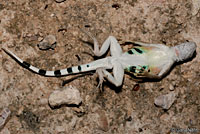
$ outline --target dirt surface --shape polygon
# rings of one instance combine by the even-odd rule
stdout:
[[[87,63],[93,60],[91,49],[86,42],[91,41],[91,39],[81,31],[79,27],[83,28],[96,36],[101,44],[109,35],[113,35],[120,41],[124,41],[131,40],[152,43],[161,43],[169,46],[173,46],[186,41],[193,41],[197,43],[197,56],[188,62],[175,66],[167,76],[161,80],[156,82],[139,82],[139,86],[135,86],[138,82],[126,74],[122,88],[116,88],[107,82],[105,82],[103,92],[96,88],[98,84],[97,75],[86,75],[69,82],[65,86],[71,85],[79,89],[82,99],[82,103],[79,107],[69,106],[63,106],[52,109],[48,103],[48,97],[54,90],[62,88],[62,84],[64,80],[68,80],[72,76],[55,78],[49,77],[45,77],[32,73],[18,64],[10,57],[1,50],[0,53],[0,110],[7,106],[12,112],[4,127],[0,130],[0,134],[113,134],[158,134],[183,133],[200,133],[200,58],[199,54],[200,48],[200,0],[183,1],[175,0],[171,1],[161,0],[148,0],[144,1],[134,0],[115,1],[97,0],[69,0],[59,3],[52,0],[0,0],[0,46],[7,48],[24,60],[36,66],[44,69],[53,70],[60,69],[80,64]],[[177,94],[177,98],[169,110],[163,110],[154,105],[154,99],[158,96],[172,92],[171,90]],[[54,50],[40,50],[36,45],[49,34],[56,36],[57,44]],[[132,45],[122,45],[123,50],[127,51]]]

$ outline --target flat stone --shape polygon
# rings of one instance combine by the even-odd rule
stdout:
[[[66,87],[65,87],[60,90],[56,90],[51,93],[49,97],[49,103],[51,107],[54,107],[59,106],[64,104],[69,105],[78,105],[82,102],[82,98],[81,98],[79,90],[77,88],[70,86]]]
[[[45,37],[38,45],[39,49],[43,50],[54,49],[56,46],[56,37],[53,35],[49,35]]]
[[[155,105],[156,105],[163,108],[164,109],[169,109],[174,102],[176,98],[176,96],[175,92],[170,92],[170,93],[165,95],[161,95],[156,98],[155,99],[154,101]]]

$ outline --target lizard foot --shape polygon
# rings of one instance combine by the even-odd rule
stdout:
[[[101,88],[99,89],[102,90],[102,86],[104,79],[103,69],[104,70],[103,68],[98,68],[96,71],[99,77],[99,82],[97,88]]]

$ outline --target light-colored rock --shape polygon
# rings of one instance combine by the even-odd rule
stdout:
[[[39,49],[43,50],[54,49],[56,46],[56,37],[53,35],[49,35],[45,37],[38,45]]]
[[[81,98],[79,90],[77,88],[70,86],[66,87],[65,87],[61,90],[57,90],[53,91],[49,97],[49,103],[51,107],[59,106],[64,104],[71,105],[78,105],[82,102],[82,98]]]
[[[162,107],[164,109],[169,109],[174,102],[176,98],[176,96],[175,92],[171,92],[171,93],[165,95],[161,95],[156,98],[155,99],[154,101],[155,105]]]
[[[172,84],[169,84],[169,89],[170,91],[174,91],[175,88],[174,87]]]

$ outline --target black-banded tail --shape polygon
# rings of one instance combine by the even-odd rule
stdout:
[[[15,54],[8,50],[4,48],[2,48],[6,53],[14,59],[21,65],[25,68],[29,69],[31,71],[40,75],[47,76],[53,76],[51,77],[56,76],[56,77],[59,76],[65,76],[70,74],[74,74],[82,72],[91,71],[95,69],[90,68],[90,64],[85,64],[78,66],[71,67],[59,70],[53,71],[48,71],[41,69],[38,68],[33,66],[30,64],[24,61],[15,55]]]

